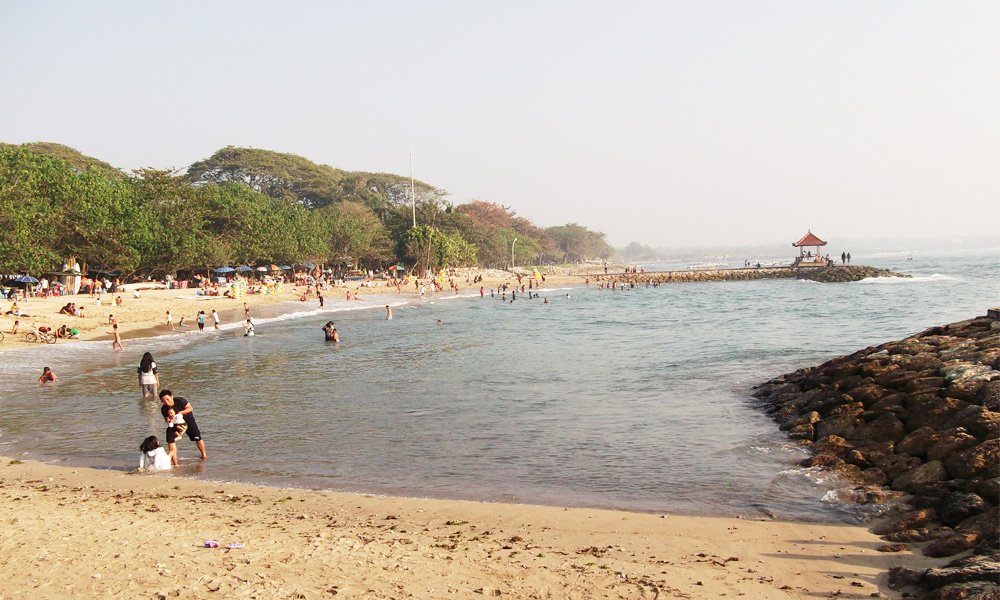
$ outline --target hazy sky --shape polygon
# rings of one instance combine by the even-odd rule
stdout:
[[[655,246],[793,242],[810,229],[825,239],[998,233],[1000,203],[1000,2],[942,2],[671,1],[635,2],[11,2],[0,3],[0,142],[60,142],[122,168],[182,168],[229,144],[289,152],[342,169],[408,174],[411,147],[416,178],[447,190],[456,205],[477,198],[509,206],[542,227],[575,222],[604,232],[615,246],[634,241]]]

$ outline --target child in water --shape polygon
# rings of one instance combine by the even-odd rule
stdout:
[[[160,445],[156,436],[148,436],[140,446],[141,453],[139,469],[145,469],[154,471],[169,470],[171,466],[169,455],[165,451]]]

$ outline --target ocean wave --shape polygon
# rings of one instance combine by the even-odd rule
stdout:
[[[960,278],[953,276],[937,273],[924,276],[916,276],[908,278],[900,277],[877,277],[867,278],[853,283],[858,284],[871,285],[875,284],[882,285],[898,285],[920,283],[933,283],[951,281],[959,281]]]

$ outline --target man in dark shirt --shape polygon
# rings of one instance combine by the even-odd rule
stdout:
[[[180,437],[171,422],[170,411],[183,416],[186,427],[185,432],[190,440],[195,442],[201,454],[202,460],[208,459],[201,434],[193,414],[193,408],[187,400],[181,397],[175,397],[170,390],[165,389],[160,391],[159,396],[162,404],[161,409],[161,414],[167,423],[166,438],[168,442],[168,451],[173,465],[178,466],[176,444],[176,438]]]

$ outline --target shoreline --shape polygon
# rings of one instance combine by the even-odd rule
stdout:
[[[1,532],[10,543],[0,546],[0,563],[8,567],[5,592],[17,597],[162,597],[219,592],[226,596],[300,598],[343,597],[467,597],[477,594],[518,598],[648,598],[660,595],[703,599],[731,593],[749,598],[872,597],[902,597],[887,587],[887,569],[901,563],[918,570],[931,564],[930,559],[907,553],[887,554],[876,551],[883,543],[863,526],[766,521],[718,517],[691,517],[604,510],[385,497],[234,484],[4,460],[0,461]],[[221,548],[204,548],[205,540],[219,541]],[[245,544],[243,549],[225,549],[232,541]]]

